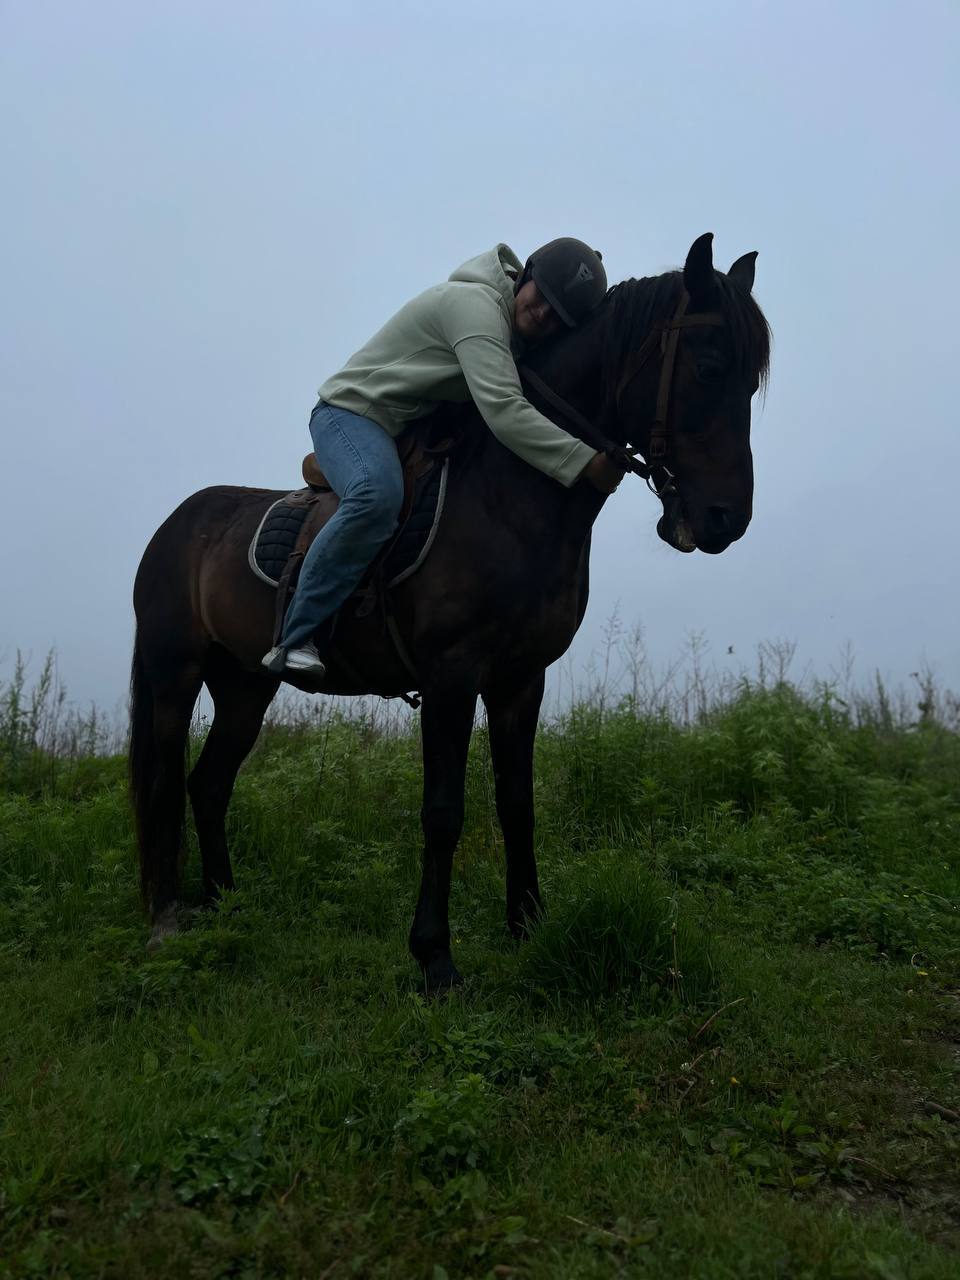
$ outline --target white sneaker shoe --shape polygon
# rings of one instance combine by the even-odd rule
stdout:
[[[287,649],[277,646],[270,650],[262,660],[262,665],[274,674],[282,674],[285,670],[318,677],[324,677],[326,669],[315,646],[311,642],[297,648]]]

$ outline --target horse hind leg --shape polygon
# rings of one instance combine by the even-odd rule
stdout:
[[[225,827],[225,819],[238,771],[258,737],[266,711],[278,688],[279,681],[258,673],[245,672],[223,649],[213,648],[208,655],[202,676],[214,702],[214,720],[199,758],[189,777],[188,785],[202,862],[204,897],[208,904],[214,903],[223,891],[231,889],[234,883]]]
[[[137,823],[142,892],[153,928],[147,948],[153,950],[168,936],[176,932],[185,804],[185,763],[191,717],[200,686],[199,664],[168,665],[161,676],[147,668],[139,639],[135,648],[132,682],[130,764],[131,789]]]

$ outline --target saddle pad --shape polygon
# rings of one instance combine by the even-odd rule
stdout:
[[[251,568],[256,575],[275,588],[295,544],[310,508],[302,503],[293,504],[285,498],[281,498],[270,506],[261,521],[250,545],[248,559]]]
[[[393,587],[410,576],[421,567],[434,541],[444,505],[449,460],[445,459],[441,467],[435,467],[418,483],[410,512],[388,546],[383,560],[384,576],[388,587]],[[253,572],[269,585],[276,587],[310,509],[300,501],[289,500],[305,491],[297,491],[273,503],[266,511],[251,542],[248,553],[248,562]]]

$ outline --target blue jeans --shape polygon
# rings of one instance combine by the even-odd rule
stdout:
[[[317,461],[341,502],[335,513],[322,528],[306,553],[295,593],[287,613],[280,643],[286,649],[299,647],[311,640],[321,623],[328,619],[354,590],[378,551],[396,530],[403,494],[402,470],[394,440],[378,423],[320,400],[313,411],[309,425]]]

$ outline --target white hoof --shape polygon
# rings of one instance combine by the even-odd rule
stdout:
[[[149,954],[156,952],[165,941],[179,932],[177,916],[177,904],[172,904],[157,917],[145,948]]]

